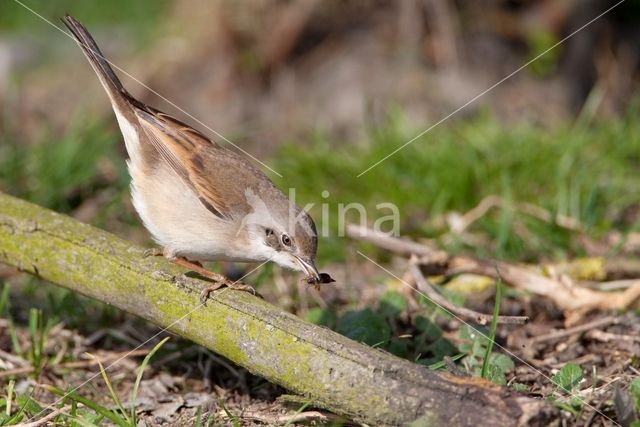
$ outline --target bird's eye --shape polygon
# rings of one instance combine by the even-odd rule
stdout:
[[[282,242],[285,246],[291,246],[292,242],[291,238],[288,235],[284,234],[283,234],[281,238]]]

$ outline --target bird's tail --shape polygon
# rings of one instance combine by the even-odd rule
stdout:
[[[85,27],[73,17],[67,14],[62,20],[67,27],[89,61],[113,103],[122,109],[128,106],[127,98],[129,97],[126,90],[102,53],[93,38]]]

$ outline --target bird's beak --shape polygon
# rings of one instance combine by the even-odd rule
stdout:
[[[321,279],[319,273],[315,265],[313,260],[309,259],[305,259],[294,254],[294,257],[298,263],[306,273],[309,276],[313,276],[317,280]]]

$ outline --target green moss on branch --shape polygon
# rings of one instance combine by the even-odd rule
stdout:
[[[420,366],[350,340],[327,329],[310,324],[247,293],[224,289],[214,293],[205,306],[199,304],[199,290],[206,285],[203,281],[185,275],[186,271],[158,257],[143,258],[143,250],[110,234],[57,213],[0,193],[0,261],[141,317],[223,355],[237,364],[314,402],[337,413],[371,424],[399,425],[416,420],[430,420],[431,425],[514,425],[525,422],[545,407],[544,403],[513,395],[481,381],[472,381],[440,375]]]

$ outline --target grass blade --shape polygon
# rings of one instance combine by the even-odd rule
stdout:
[[[427,365],[427,368],[431,370],[438,370],[446,366],[444,360],[440,360],[440,361]],[[466,356],[466,354],[464,353],[460,353],[458,354],[450,357],[451,361],[454,362]]]
[[[99,366],[101,375],[106,384],[109,391],[111,397],[114,402],[120,410],[128,423],[132,423],[128,416],[126,411],[120,400],[115,392],[111,382],[108,377],[103,365],[100,360],[96,359]]]
[[[135,404],[139,386],[145,369],[149,362],[151,358],[171,337],[166,337],[155,346],[153,348],[146,356],[140,366],[136,380],[132,391],[131,402],[131,418],[132,425],[136,425]]]
[[[241,427],[240,421],[237,416],[236,416],[229,411],[224,404],[224,400],[220,400],[219,403],[220,405],[223,409],[227,417],[231,420],[233,427]]]
[[[500,310],[501,301],[502,297],[502,281],[501,276],[496,266],[497,275],[495,299],[492,321],[491,320],[489,341],[487,345],[481,370],[481,378],[487,378],[487,372],[495,339],[497,327],[497,322]]]
[[[0,294],[0,316],[4,315],[6,309],[7,316],[5,317],[8,317],[9,311],[9,289],[10,291],[9,285],[5,283],[3,286],[2,292]]]
[[[196,417],[194,424],[194,427],[202,427],[202,413],[203,411],[202,406],[199,406],[197,410]]]
[[[16,329],[12,319],[9,317],[7,317],[8,325],[8,331],[10,336],[11,342],[11,348],[13,353],[20,356],[24,358],[26,356],[23,351],[22,346],[21,346],[18,338]]]
[[[308,407],[312,404],[311,403],[310,401],[305,403],[295,412],[295,415],[297,415],[301,413]],[[293,424],[292,423],[293,418],[289,419],[291,420],[288,420],[284,427],[288,427]]]
[[[15,383],[14,379],[10,380],[8,385],[7,388],[6,409],[6,413],[7,417],[10,417],[11,415],[12,408],[13,394]]]
[[[87,398],[81,396],[74,392],[67,392],[57,387],[43,383],[42,387],[48,391],[55,394],[78,402],[93,410],[97,413],[112,421],[112,422],[121,427],[130,427],[131,425],[123,418],[111,410]]]

